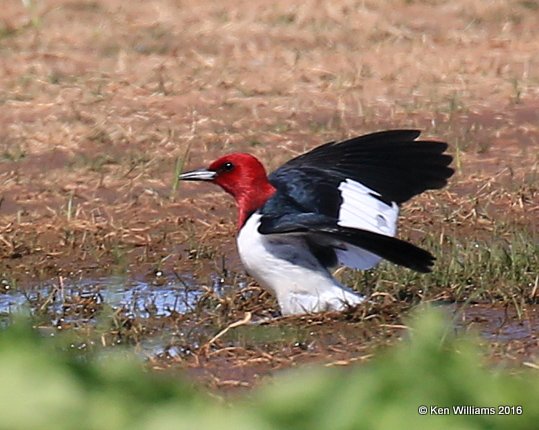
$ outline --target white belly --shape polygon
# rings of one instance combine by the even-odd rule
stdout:
[[[311,253],[304,240],[300,235],[263,235],[258,232],[261,214],[255,213],[248,219],[237,238],[238,249],[240,257],[248,273],[256,279],[262,286],[276,295],[283,315],[298,314],[331,310],[342,310],[348,305],[352,305],[362,302],[363,298],[339,284]]]

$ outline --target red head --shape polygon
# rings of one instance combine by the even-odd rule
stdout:
[[[200,169],[184,173],[180,175],[180,180],[196,180],[209,181],[221,186],[224,190],[235,198],[239,211],[238,225],[240,229],[247,217],[254,211],[261,207],[275,191],[275,189],[268,180],[264,166],[254,156],[244,153],[232,153],[218,159],[211,163],[208,169]]]

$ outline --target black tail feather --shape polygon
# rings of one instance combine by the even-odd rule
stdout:
[[[431,253],[408,242],[392,237],[383,235],[368,231],[343,227],[337,227],[328,232],[335,239],[339,239],[352,245],[359,247],[379,256],[391,262],[419,272],[426,273],[431,272],[435,259]]]
[[[430,272],[436,258],[429,252],[403,240],[361,229],[340,226],[323,216],[315,214],[306,214],[302,216],[282,217],[278,219],[270,218],[263,218],[258,230],[262,234],[289,234],[300,233],[306,235],[315,246],[325,248],[323,247],[338,249],[343,242],[363,249],[391,262],[424,273]]]

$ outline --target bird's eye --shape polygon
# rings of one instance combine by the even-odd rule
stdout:
[[[227,162],[223,164],[222,169],[223,171],[228,172],[232,171],[234,168],[234,164],[230,162]]]

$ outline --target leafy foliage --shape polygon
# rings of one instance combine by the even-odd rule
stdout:
[[[245,399],[237,399],[225,404],[199,391],[183,380],[147,370],[132,356],[123,352],[104,357],[81,357],[65,346],[44,338],[31,329],[26,322],[16,322],[0,333],[0,426],[7,429],[176,429],[180,428],[229,429],[393,429],[397,428],[466,429],[533,429],[539,420],[539,374],[531,371],[522,371],[513,376],[503,369],[486,369],[480,365],[480,357],[469,339],[455,338],[446,322],[435,311],[421,310],[421,316],[412,325],[411,336],[400,345],[387,351],[369,364],[355,368],[307,368],[277,377],[273,383],[260,389]],[[522,415],[418,415],[419,405],[447,407],[462,405],[495,408],[499,405],[522,406]]]

